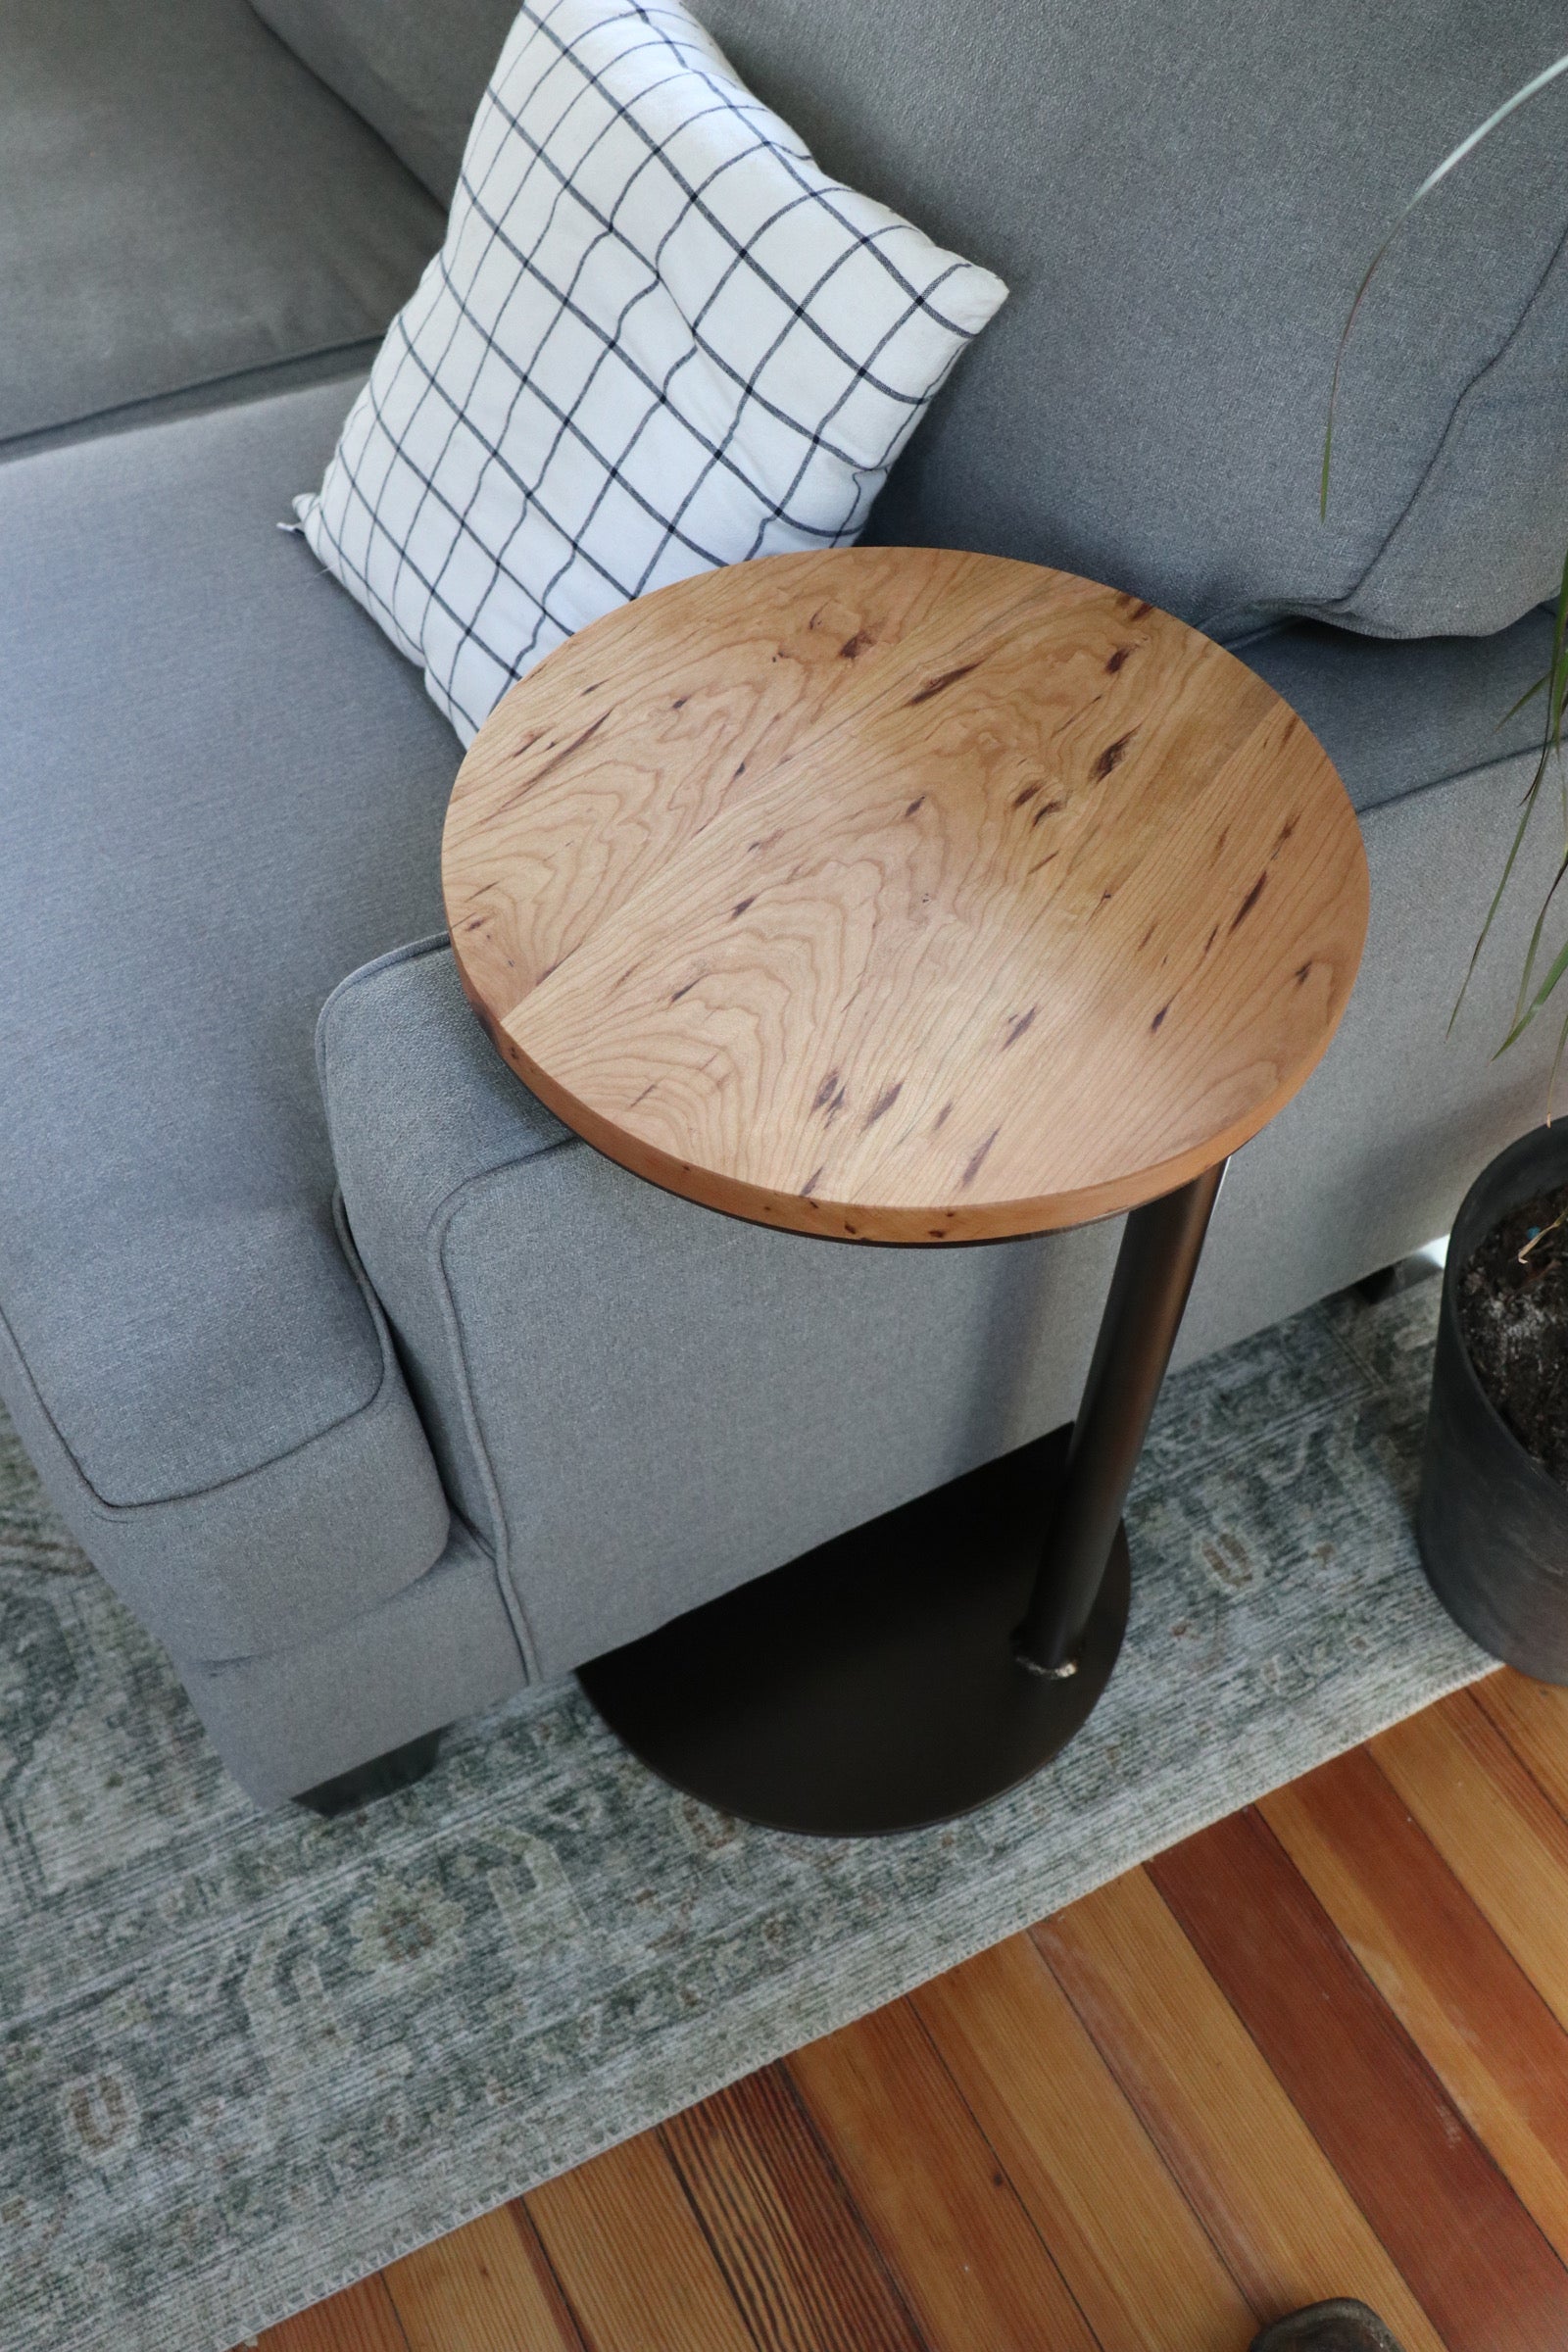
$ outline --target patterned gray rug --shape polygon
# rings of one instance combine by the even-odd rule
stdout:
[[[1107,1698],[1060,1764],[1026,1789],[949,1829],[881,1842],[825,1844],[742,1829],[671,1794],[620,1752],[571,1684],[527,1696],[457,1735],[436,1773],[417,1788],[338,1824],[255,1812],[226,1781],[170,1671],[54,1522],[7,1426],[0,1423],[0,2345],[8,2352],[215,2352],[998,1939],[1186,1834],[1479,1674],[1489,1664],[1444,1617],[1421,1579],[1408,1524],[1439,1285],[1431,1281],[1375,1308],[1334,1300],[1179,1378],[1168,1388],[1129,1512],[1136,1590],[1129,1642]]]

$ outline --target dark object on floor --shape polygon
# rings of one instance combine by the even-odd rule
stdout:
[[[1568,1485],[1568,1208],[1567,1185],[1535,1196],[1507,1212],[1481,1241],[1460,1269],[1456,1289],[1460,1328],[1470,1361],[1484,1391],[1532,1456],[1563,1484]]]
[[[1009,1641],[1029,1601],[1051,1504],[1064,1469],[1069,1432],[1061,1430],[1014,1450],[588,1665],[578,1675],[592,1701],[627,1745],[664,1778],[726,1811],[800,1834],[841,1837],[890,1833],[943,1820],[1027,1778],[1076,1735],[1104,1689],[1121,1643],[1129,1604],[1130,1555],[1119,1524],[1074,1675],[1061,1681],[1026,1674],[1014,1661]],[[968,1558],[971,1572],[956,1577],[953,1563]]]
[[[1399,2346],[1382,2320],[1364,2303],[1349,2299],[1334,2299],[1305,2308],[1269,2326],[1255,2338],[1250,2352],[1400,2352]]]
[[[354,1769],[319,1784],[300,1795],[296,1802],[325,1818],[334,1818],[377,1798],[397,1792],[422,1780],[436,1764],[442,1734],[438,1729],[397,1747]]]
[[[1353,1293],[1364,1304],[1375,1305],[1438,1275],[1442,1269],[1435,1257],[1424,1251],[1417,1251],[1373,1271],[1351,1286]]]
[[[1560,1368],[1568,1350],[1568,1252],[1559,1252],[1563,1229],[1549,1229],[1557,1202],[1568,1199],[1568,1128],[1539,1128],[1502,1152],[1472,1185],[1453,1227],[1444,1286],[1416,1527],[1431,1586],[1457,1622],[1487,1650],[1536,1678],[1568,1684],[1568,1489],[1510,1423],[1520,1411],[1538,1431],[1549,1422],[1552,1395],[1563,1396]],[[1509,1316],[1527,1325],[1538,1309],[1519,1302],[1537,1298],[1541,1331],[1535,1343],[1505,1338]],[[1488,1307],[1488,1286],[1504,1299],[1506,1316]],[[1568,1472],[1568,1450],[1557,1432],[1552,1451]],[[1520,1265],[1534,1227],[1540,1238]],[[1547,1270],[1533,1276],[1534,1262],[1544,1256]]]

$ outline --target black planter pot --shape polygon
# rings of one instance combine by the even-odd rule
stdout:
[[[1445,1274],[1431,1403],[1423,1460],[1417,1530],[1428,1580],[1450,1614],[1482,1647],[1537,1679],[1568,1685],[1568,1489],[1547,1473],[1507,1427],[1473,1371],[1462,1338],[1456,1299],[1457,1278],[1474,1250],[1502,1215],[1533,1196],[1568,1183],[1568,1121],[1528,1133],[1489,1164],[1466,1195],[1451,1235]]]

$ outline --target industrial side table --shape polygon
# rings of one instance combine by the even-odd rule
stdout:
[[[1348,998],[1364,938],[1369,888],[1356,818],[1327,756],[1289,706],[1230,654],[1143,601],[1052,569],[956,552],[863,549],[777,557],[680,582],[611,613],[551,654],[496,710],[464,760],[447,819],[442,868],[454,949],[466,992],[511,1067],[571,1129],[632,1172],[712,1209],[836,1243],[950,1247],[1036,1234],[1130,1211],[1077,1423],[710,1603],[581,1670],[588,1693],[632,1749],[676,1785],[742,1816],[793,1830],[847,1835],[910,1828],[961,1812],[1031,1775],[1081,1727],[1111,1673],[1129,1608],[1129,1558],[1119,1517],[1191,1285],[1226,1157],[1293,1097],[1325,1050]]]

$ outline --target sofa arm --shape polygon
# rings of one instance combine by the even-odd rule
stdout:
[[[360,1253],[394,1332],[450,1497],[487,1544],[500,1547],[504,1511],[475,1411],[466,1341],[447,1269],[450,1227],[489,1181],[521,1178],[533,1159],[572,1145],[575,1139],[515,1081],[490,1046],[464,999],[445,934],[385,955],[346,977],[324,1004],[316,1029],[318,1070],[344,1207],[353,1234],[369,1236],[370,1256]]]
[[[506,1068],[464,1000],[449,950],[435,941],[365,966],[328,1000],[318,1030],[321,1080],[341,1187],[356,1243],[393,1326],[452,1500],[495,1553],[531,1673],[556,1675],[1071,1416],[1115,1243],[1115,1224],[1051,1240],[948,1251],[858,1250],[746,1225],[654,1190],[572,1138]]]

